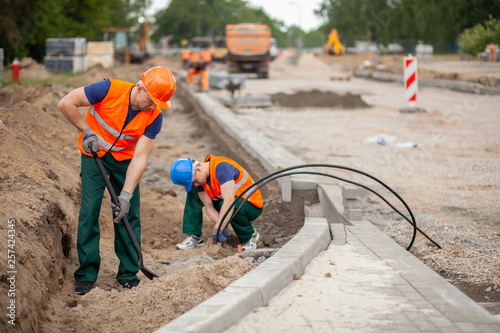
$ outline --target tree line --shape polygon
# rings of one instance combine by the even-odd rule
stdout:
[[[320,29],[325,33],[332,28],[338,29],[345,45],[352,46],[356,40],[369,40],[384,44],[398,42],[404,46],[414,45],[418,41],[434,45],[435,50],[442,52],[457,50],[457,41],[463,32],[478,25],[486,26],[487,21],[500,17],[500,0],[353,0],[324,0],[316,13],[320,16],[327,18],[327,23]],[[477,49],[464,49],[465,52],[473,52]],[[500,28],[493,23],[495,30],[500,32]],[[500,36],[497,35],[495,42],[500,43]]]
[[[135,32],[139,30],[138,23],[140,19],[146,17],[145,12],[152,0],[0,0],[0,48],[4,48],[6,63],[10,63],[14,57],[20,58],[30,56],[41,63],[45,55],[45,42],[46,38],[84,37],[92,41],[102,40],[103,34],[102,29],[113,27],[128,28]],[[164,36],[172,36],[171,42],[178,43],[183,39],[189,39],[195,36],[205,36],[209,30],[217,30],[220,34],[224,34],[224,28],[226,23],[247,22],[259,22],[267,24],[272,28],[273,34],[283,41],[286,36],[283,22],[271,19],[261,8],[252,8],[244,0],[172,0],[166,9],[159,12],[154,19],[152,40],[157,41]]]
[[[280,47],[294,46],[296,38],[302,35],[309,36],[296,26],[288,27],[280,20],[271,18],[262,8],[249,5],[248,1],[240,0],[172,0],[167,8],[159,12],[155,17],[156,25],[156,29],[152,36],[153,40],[157,40],[163,36],[171,36],[170,42],[179,45],[182,40],[190,40],[194,37],[210,34],[224,36],[225,32],[225,27],[228,24],[241,23],[260,23],[267,24],[271,29],[272,36],[276,38],[277,42]],[[308,47],[321,45],[326,38],[321,35],[322,33],[318,31],[311,32],[312,38],[304,38]]]
[[[204,36],[210,32],[224,35],[225,24],[245,22],[268,24],[280,47],[293,47],[300,36],[306,48],[324,46],[329,30],[336,27],[344,44],[352,47],[357,40],[369,40],[384,44],[396,42],[408,47],[420,41],[434,45],[436,51],[456,51],[458,41],[465,52],[476,53],[488,39],[500,44],[500,0],[324,0],[315,12],[325,25],[314,31],[303,31],[297,26],[287,27],[282,21],[271,18],[262,8],[251,6],[246,0],[171,0],[167,7],[155,14],[151,40],[156,41],[168,35],[171,43],[178,44],[184,39],[188,40],[196,36]],[[4,49],[7,64],[15,57],[29,56],[41,62],[45,54],[45,38],[81,36],[93,41],[102,40],[102,29],[112,27],[133,28],[137,29],[140,18],[145,16],[145,11],[152,0],[0,0],[0,46]]]
[[[41,63],[45,54],[45,38],[76,37],[85,37],[89,40],[102,40],[102,28],[115,27],[129,28],[135,25],[151,0],[0,0],[0,48],[4,48],[6,63],[10,62],[15,57],[21,58],[28,55]]]

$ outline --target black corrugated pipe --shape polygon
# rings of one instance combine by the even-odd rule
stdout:
[[[276,171],[256,181],[249,187],[242,192],[234,201],[223,216],[222,221],[224,221],[236,202],[251,189],[258,189],[270,182],[276,179],[297,174],[309,174],[325,176],[356,185],[365,189],[375,194],[391,207],[395,211],[413,226],[413,233],[411,241],[407,248],[408,252],[410,250],[415,240],[417,230],[440,249],[442,249],[440,245],[432,239],[416,226],[416,222],[412,212],[404,200],[393,190],[387,185],[375,177],[362,171],[352,168],[330,164],[303,164]],[[397,197],[403,204],[409,213],[411,218],[411,221],[377,192],[366,186],[352,181],[324,173],[308,171],[302,171],[286,172],[293,170],[308,167],[323,167],[341,169],[361,174],[374,180],[382,185]],[[229,220],[229,224],[241,207],[241,205],[233,214]],[[218,228],[217,235],[219,235],[222,222]],[[243,201],[248,201],[249,195]]]

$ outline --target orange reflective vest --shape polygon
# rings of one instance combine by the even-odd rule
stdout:
[[[86,115],[85,121],[90,128],[97,134],[98,139],[98,143],[103,149],[97,154],[102,157],[106,152],[110,151],[114,158],[119,161],[130,159],[133,157],[138,139],[144,134],[146,127],[150,125],[158,116],[161,112],[161,108],[157,107],[146,112],[141,111],[124,127],[125,122],[129,108],[131,90],[136,84],[112,79],[109,91],[102,101],[90,106]],[[79,141],[78,145],[81,152],[86,155],[93,156],[84,151],[82,144],[84,134],[80,133]]]
[[[189,49],[183,49],[181,54],[182,60],[189,60],[190,56],[190,52]]]
[[[207,66],[207,64],[198,52],[196,52],[191,54],[190,63],[190,67],[197,71],[201,71],[205,69]]]
[[[249,174],[237,163],[227,158],[218,156],[208,155],[204,161],[205,162],[210,161],[209,174],[210,172],[210,186],[206,183],[202,185],[205,192],[212,200],[220,200],[222,199],[220,183],[216,177],[216,169],[219,164],[223,162],[229,163],[239,171],[239,175],[235,182],[236,188],[235,197],[239,196],[243,191],[253,184],[253,180]],[[242,196],[243,199],[250,194],[249,202],[253,205],[259,208],[263,208],[263,199],[260,190],[250,190]]]
[[[190,61],[193,63],[198,63],[200,60],[200,54],[196,52],[195,52],[191,54]]]
[[[208,51],[202,51],[201,50],[200,55],[204,62],[209,63],[212,61],[211,53]]]

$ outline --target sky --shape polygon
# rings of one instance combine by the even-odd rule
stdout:
[[[309,31],[318,28],[322,23],[321,19],[320,19],[314,15],[314,10],[318,9],[322,0],[249,0],[248,2],[255,7],[262,7],[267,14],[272,18],[284,21],[285,25],[289,26],[294,25],[298,25],[305,31]]]
[[[261,7],[271,18],[283,21],[287,26],[298,25],[305,31],[309,31],[317,28],[323,23],[320,19],[314,15],[314,10],[318,8],[322,0],[248,0],[248,3],[254,7]],[[147,14],[150,14],[160,9],[164,9],[170,1],[160,0],[152,0],[152,5]]]

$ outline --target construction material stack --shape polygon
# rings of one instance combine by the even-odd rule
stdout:
[[[46,39],[46,55],[44,58],[45,68],[51,72],[60,73],[62,72],[73,73],[84,71],[87,69],[86,62],[86,38],[80,37],[74,38],[50,38]]]
[[[106,68],[111,68],[114,64],[114,47],[113,42],[109,41],[104,41],[100,42],[88,42],[87,46],[86,65],[88,69],[96,65],[100,65]]]
[[[432,60],[433,58],[433,45],[428,44],[424,44],[420,42],[416,45],[416,57],[420,59],[427,59]]]
[[[493,44],[491,47],[490,44],[487,44],[483,52],[478,52],[477,54],[477,58],[479,61],[486,62],[494,62],[492,61],[500,62],[500,48],[498,44]],[[493,55],[492,53],[493,50]]]
[[[342,188],[343,205],[344,207],[343,214],[348,220],[353,221],[361,221],[362,219],[361,201],[359,200],[358,189],[356,186],[350,185],[343,185]]]

